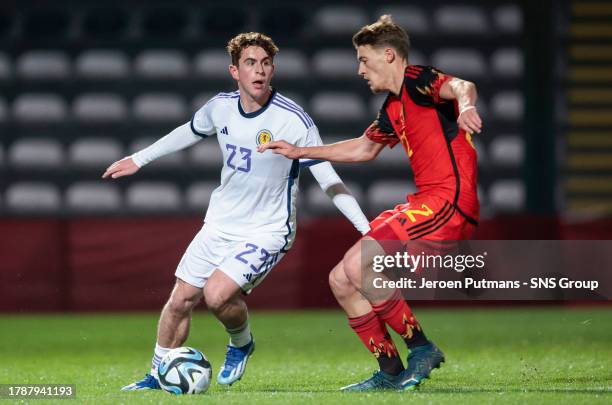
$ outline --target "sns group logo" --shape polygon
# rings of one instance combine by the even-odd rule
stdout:
[[[256,138],[256,141],[257,145],[261,145],[266,144],[274,140],[273,136],[269,130],[265,129],[258,131]]]

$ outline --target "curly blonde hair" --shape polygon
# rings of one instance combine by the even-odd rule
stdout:
[[[252,32],[248,32],[246,33],[242,33],[229,40],[227,46],[227,50],[232,60],[232,64],[237,66],[239,62],[242,50],[250,46],[257,46],[262,48],[272,60],[279,50],[279,49],[271,38],[262,33]]]

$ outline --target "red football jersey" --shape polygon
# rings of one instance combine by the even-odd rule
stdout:
[[[403,84],[399,96],[389,93],[377,118],[365,133],[372,141],[393,147],[400,141],[408,155],[414,174],[414,178],[417,189],[416,195],[435,195],[448,200],[467,221],[477,224],[479,215],[479,204],[477,194],[477,156],[470,134],[459,128],[457,123],[458,107],[456,100],[441,99],[439,94],[442,84],[453,78],[432,67],[426,66],[409,65],[406,70]]]

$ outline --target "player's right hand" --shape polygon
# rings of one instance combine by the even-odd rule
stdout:
[[[285,141],[281,140],[282,141],[276,141],[260,145],[257,147],[258,152],[263,153],[265,150],[270,149],[276,154],[280,154],[290,159],[298,159],[302,157],[301,155],[300,148]]]
[[[137,166],[131,157],[127,157],[115,162],[108,167],[102,176],[103,179],[110,177],[114,179],[125,176],[131,175],[137,172],[141,167]]]

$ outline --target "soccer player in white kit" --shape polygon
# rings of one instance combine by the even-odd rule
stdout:
[[[369,223],[353,196],[347,190],[329,162],[289,160],[280,155],[256,153],[257,146],[277,139],[302,146],[315,146],[323,144],[312,120],[302,108],[270,87],[274,70],[273,59],[278,50],[271,38],[259,33],[243,33],[230,40],[227,47],[232,60],[229,70],[232,77],[238,84],[238,90],[230,93],[219,93],[196,112],[191,121],[179,127],[150,146],[111,165],[102,176],[114,179],[135,173],[144,165],[163,155],[183,149],[215,134],[223,155],[224,164],[221,173],[221,184],[212,193],[203,226],[187,249],[176,270],[176,285],[161,313],[151,370],[144,378],[123,388],[127,391],[135,390],[158,389],[157,368],[162,357],[172,348],[180,347],[187,340],[192,310],[203,297],[210,311],[224,324],[230,338],[225,360],[217,376],[218,383],[231,385],[242,377],[249,357],[256,347],[249,326],[247,307],[241,295],[258,285],[289,249],[294,241],[296,230],[296,201],[300,168],[308,166],[321,187],[332,199],[334,203],[362,234],[369,232]]]

